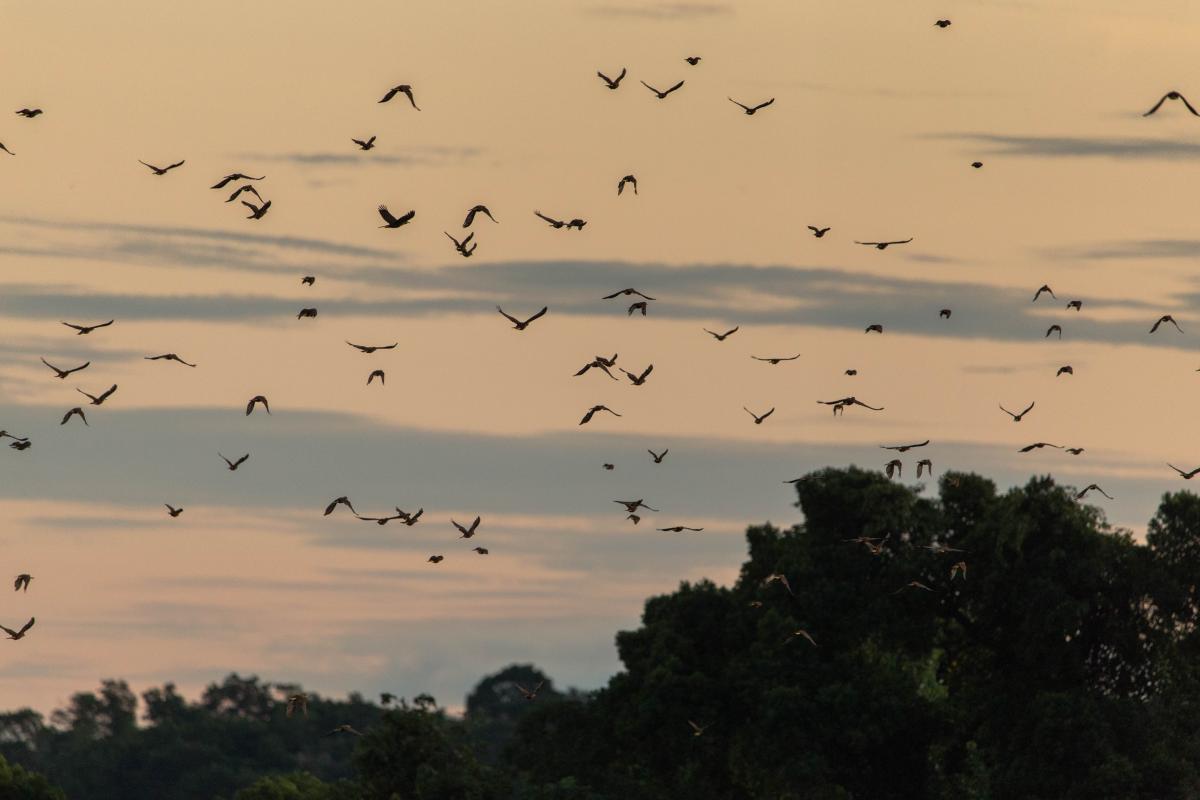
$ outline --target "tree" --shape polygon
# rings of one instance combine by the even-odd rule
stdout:
[[[0,755],[0,796],[6,800],[66,800],[66,797],[61,790],[52,786],[47,779],[40,775],[28,772],[20,766],[12,766]]]

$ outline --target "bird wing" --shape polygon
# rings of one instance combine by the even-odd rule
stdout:
[[[1142,116],[1147,116],[1151,115],[1157,111],[1161,106],[1168,98],[1168,95],[1164,95],[1149,111],[1145,112]]]
[[[535,210],[535,215],[547,222],[553,225],[562,226],[560,225],[564,224],[561,220],[554,219],[543,214],[539,211]]]
[[[1019,416],[1023,416],[1031,410],[1032,410],[1035,405],[1036,401],[1032,401],[1028,407],[1023,410]]]
[[[767,101],[761,103],[754,107],[754,111],[767,107],[771,105],[775,102],[775,98],[772,98]]]
[[[1179,94],[1179,98],[1185,106],[1193,115],[1200,116],[1200,115],[1192,105],[1188,102],[1186,98]]]
[[[497,305],[497,311],[516,326],[521,323],[515,318],[503,311],[501,307]]]
[[[11,637],[16,637],[17,635],[16,631],[15,631],[2,625],[0,625],[0,630],[4,631],[7,634]]]
[[[580,425],[588,423],[593,417],[596,412],[596,409],[589,409],[581,420],[579,424]]]
[[[1152,333],[1156,332],[1159,327],[1163,321],[1163,319],[1159,319],[1159,320],[1155,322],[1149,332]]]
[[[394,226],[398,224],[399,220],[391,214],[385,205],[379,205],[378,211],[383,220],[390,226]]]
[[[728,97],[729,100],[743,109],[749,111],[749,107],[737,101],[730,97]]]
[[[683,86],[685,82],[683,79],[673,86],[666,90],[663,94],[669,94],[675,91]]]
[[[18,636],[25,633],[27,631],[34,625],[35,618],[31,617],[31,618],[18,632]]]
[[[385,103],[391,100],[399,91],[398,87],[389,89],[382,99],[377,102],[379,103]]]
[[[548,311],[548,306],[544,306],[540,311],[536,313],[525,321],[526,325],[545,315]]]
[[[420,110],[415,101],[411,88],[407,87],[403,87],[401,91],[405,94],[413,108],[419,111]]]
[[[68,327],[76,330],[81,331],[85,330],[85,326],[78,325],[70,323],[64,321],[60,323]]]
[[[243,463],[249,458],[249,454],[245,454],[234,462],[233,466],[237,466]]]
[[[140,163],[155,171],[155,172],[159,172],[160,168],[143,161],[139,159],[139,163]]]
[[[164,171],[176,168],[183,165],[186,162],[183,160],[172,164],[165,168],[164,167]]]
[[[623,67],[620,73],[616,79],[615,83],[619,84],[623,80],[627,73],[627,69]]]
[[[660,91],[655,88],[644,81],[638,81],[645,87],[653,92],[657,95],[662,94]]]
[[[116,383],[98,397],[95,400],[97,404],[101,403],[110,396],[117,390],[118,386]]]
[[[641,374],[639,377],[639,381],[644,381],[647,376],[653,371],[654,365],[650,364]]]

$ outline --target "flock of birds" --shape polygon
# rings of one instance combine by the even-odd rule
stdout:
[[[266,178],[233,171],[210,186],[217,191],[236,184],[226,203],[240,200],[249,212],[247,220],[261,221],[272,207],[272,201],[263,197],[258,188]],[[394,513],[360,514],[347,495],[329,501],[323,512],[327,517],[342,506],[357,519],[382,526],[394,521],[412,527],[422,519],[424,507],[410,513],[394,506]],[[617,366],[618,354],[594,356],[574,374],[577,378],[595,370],[618,382],[615,369],[635,387],[645,386],[655,365],[629,370]],[[467,259],[476,253],[474,224],[483,216],[493,224],[500,223],[487,206],[479,204],[468,209],[460,227],[468,233],[461,238],[445,231],[457,254]],[[632,299],[626,314],[646,316],[656,298],[630,286],[604,296],[603,300]],[[871,405],[853,396],[816,401],[830,408],[835,417],[855,407],[881,413],[885,407]],[[532,214],[555,230],[582,231],[589,221],[576,217],[562,218],[535,209]],[[383,203],[377,208],[384,229],[400,229],[416,217],[415,208],[396,215]],[[613,501],[623,508],[627,520],[637,525],[645,512],[659,512],[642,499]],[[386,103],[404,97],[413,111],[420,111],[411,85],[401,83],[389,89],[377,103]],[[547,305],[524,319],[496,307],[516,332],[525,331],[549,312]],[[92,408],[104,405],[119,389],[115,383],[97,394],[75,387]],[[1143,116],[1155,115],[1167,101],[1179,101],[1193,116],[1200,114],[1178,91],[1167,92]],[[64,369],[43,357],[41,361],[60,381],[89,369],[91,361]],[[473,540],[480,532],[482,519],[478,515],[467,525],[449,520],[461,540]],[[1036,441],[1019,449],[1022,454],[1045,448],[1058,449],[1077,457],[1085,448]],[[115,318],[95,324],[61,323],[77,335],[89,335],[115,324]],[[665,101],[687,84],[681,79],[662,90],[645,81],[639,82],[660,101]],[[750,104],[728,97],[748,117],[773,107],[775,97]],[[882,250],[911,243],[912,236],[903,239],[855,240],[856,244]],[[578,425],[588,425],[600,415],[623,416],[617,411],[603,404],[587,408]],[[298,711],[307,716],[308,694],[296,693],[286,697],[288,718]],[[617,196],[639,194],[638,179],[631,173],[620,178],[616,185]],[[156,177],[165,177],[187,164],[181,159],[162,166],[139,160]],[[347,345],[365,356],[397,348],[397,344],[362,344],[346,341]],[[0,440],[9,439],[12,450],[27,451],[33,444],[29,438],[0,429]],[[145,360],[175,363],[192,369],[198,366],[173,352],[144,356]],[[598,70],[597,75],[608,90],[619,91],[628,73],[624,67],[613,78]],[[888,538],[858,537],[849,541],[865,546],[873,555],[880,555]],[[800,359],[801,353],[789,355],[750,355],[752,359],[774,366]],[[268,398],[257,394],[245,406],[246,417],[261,410],[271,415]],[[879,446],[900,455],[929,446],[930,439],[914,443]],[[1000,410],[1018,424],[1035,409],[1037,402],[1032,400],[1017,413],[1000,404]],[[85,426],[90,425],[82,404],[68,409],[59,425],[66,425],[75,417]],[[10,640],[22,640],[36,623],[32,616],[19,630],[0,626]],[[882,466],[887,478],[903,476],[904,462],[894,457]],[[217,453],[229,471],[236,471],[250,460],[249,452],[232,459]],[[766,423],[775,411],[774,406],[761,412],[743,408],[757,426]],[[722,344],[741,330],[737,326],[725,331],[701,330]],[[934,464],[929,457],[916,461],[916,478],[933,474]],[[349,138],[362,152],[376,148],[377,135],[365,138]],[[23,573],[15,577],[14,590],[27,593],[34,576]],[[1151,335],[1168,323],[1182,334],[1179,324],[1167,313],[1152,324]],[[675,524],[656,528],[664,532],[700,532],[703,527]],[[1058,298],[1048,284],[1037,288],[1032,301]],[[950,578],[966,578],[967,562],[960,560],[951,565]],[[365,384],[387,384],[384,369],[372,369]],[[43,114],[42,108],[22,108],[15,113],[29,121]],[[787,641],[800,638],[817,647],[816,639],[804,629],[794,631]],[[514,687],[527,701],[535,700],[542,684],[531,690],[519,685]],[[794,594],[785,575],[774,574],[764,584],[780,583],[789,594]],[[813,238],[824,239],[832,229],[827,226],[808,225]],[[1076,494],[1080,500],[1093,491],[1113,499],[1094,482]],[[1200,466],[1189,471],[1167,465],[1186,481],[1200,474]],[[316,306],[299,310],[296,319],[313,319],[319,315]],[[647,451],[655,464],[662,464],[670,450]],[[178,518],[184,507],[164,502],[169,517]],[[868,324],[863,332],[883,335],[884,325],[876,322]],[[341,725],[328,732],[363,735],[349,725]],[[911,581],[896,592],[908,589],[933,590],[919,581]],[[1062,325],[1053,323],[1044,336],[1063,335]],[[707,726],[688,721],[694,736],[702,735]],[[1075,374],[1070,364],[1059,366],[1056,377]],[[440,564],[446,556],[438,552],[427,557],[428,564]],[[314,288],[317,277],[305,274],[301,285]],[[1082,300],[1069,300],[1066,310],[1081,311]],[[700,55],[683,59],[693,69],[703,61]],[[937,311],[940,319],[950,319],[954,311],[947,307]],[[960,552],[946,546],[931,545],[937,552]],[[385,706],[396,697],[385,692],[380,698]],[[487,556],[488,548],[476,545],[471,551]],[[943,19],[933,23],[946,30],[952,21]],[[0,141],[0,150],[12,156],[16,154]],[[984,164],[975,160],[969,166],[979,170]],[[845,369],[846,376],[857,375],[856,369]],[[797,484],[806,478],[796,478],[783,483]],[[612,470],[616,465],[606,462],[602,468]],[[248,202],[243,196],[252,196],[257,202]]]

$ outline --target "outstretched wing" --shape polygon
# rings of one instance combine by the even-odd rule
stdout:
[[[23,634],[27,631],[33,626],[35,622],[35,618],[31,617],[31,619],[18,631],[17,635],[19,636]]]
[[[1147,116],[1151,115],[1157,111],[1168,98],[1168,95],[1164,95],[1153,107],[1141,116]]]
[[[390,213],[386,206],[381,204],[378,208],[378,212],[383,220],[390,226],[395,226],[399,224],[399,220]]]
[[[669,94],[677,90],[683,86],[686,81],[682,80],[677,83],[665,91],[664,94]]]
[[[775,102],[775,98],[768,99],[769,100],[759,104],[752,109],[756,111],[769,106]]]
[[[544,306],[540,311],[536,313],[525,321],[526,325],[536,320],[546,314],[548,310],[548,306]]]
[[[391,100],[399,91],[399,87],[393,87],[395,88],[389,89],[382,99],[377,102],[379,103],[385,103]]]

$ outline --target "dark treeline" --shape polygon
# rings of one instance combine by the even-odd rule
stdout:
[[[189,703],[169,685],[134,696],[123,682],[106,681],[97,692],[78,694],[48,721],[29,709],[0,716],[0,797],[87,800],[352,800],[642,800],[723,800],[872,798],[1157,800],[1200,797],[1200,597],[1200,498],[1186,493],[1166,495],[1142,544],[1046,477],[999,495],[991,482],[970,474],[946,474],[934,500],[868,471],[831,469],[812,474],[797,486],[805,524],[784,531],[765,524],[748,529],[749,556],[732,588],[701,582],[647,601],[641,628],[616,635],[624,670],[594,693],[560,692],[535,667],[515,665],[482,680],[469,696],[463,720],[449,717],[427,696],[381,705],[354,694],[344,701],[309,695],[308,716],[286,717],[282,698],[300,688],[231,676]],[[327,732],[347,723],[364,735]],[[545,680],[534,701],[516,687],[532,689]]]

